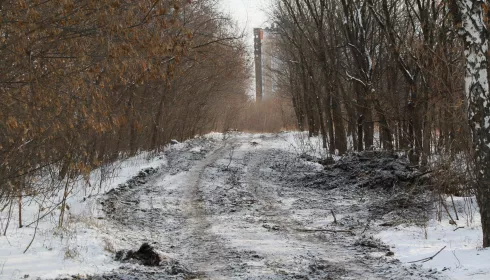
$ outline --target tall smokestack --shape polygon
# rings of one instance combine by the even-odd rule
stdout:
[[[263,93],[263,88],[262,65],[262,50],[263,30],[260,28],[254,28],[254,58],[255,64],[256,86],[256,102],[260,102],[262,101]]]

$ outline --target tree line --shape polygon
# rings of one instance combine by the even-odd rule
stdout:
[[[34,0],[0,2],[0,140],[0,201],[3,209],[27,195],[52,195],[61,191],[66,198],[70,189],[67,185],[98,167],[142,150],[158,150],[172,139],[181,140],[213,130],[222,130],[238,121],[239,106],[246,100],[248,66],[243,41],[228,17],[220,13],[215,0],[192,1],[174,0],[64,0],[56,1]]]
[[[277,83],[281,94],[288,96],[292,101],[299,128],[309,131],[310,136],[319,135],[323,141],[323,146],[333,154],[345,154],[350,146],[356,151],[377,148],[388,150],[406,151],[412,164],[428,167],[432,155],[450,154],[453,161],[455,155],[463,153],[469,156],[468,166],[471,176],[472,192],[476,194],[482,217],[484,235],[483,246],[490,246],[490,123],[488,79],[488,1],[477,0],[278,0],[274,7],[273,18],[278,36],[276,52]]]

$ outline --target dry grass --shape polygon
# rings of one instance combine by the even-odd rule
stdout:
[[[297,121],[294,112],[294,110],[289,100],[278,98],[274,98],[265,100],[260,103],[253,102],[246,104],[240,121],[237,128],[241,131],[248,132],[277,132],[287,130],[293,130],[297,129]]]

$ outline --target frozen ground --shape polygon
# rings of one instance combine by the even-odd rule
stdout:
[[[420,227],[404,224],[381,232],[376,236],[384,242],[391,245],[393,250],[401,261],[406,263],[423,259],[434,255],[440,250],[445,247],[434,259],[423,263],[423,267],[430,269],[437,269],[453,279],[464,279],[483,280],[490,279],[490,249],[482,250],[482,236],[480,220],[480,216],[474,199],[455,198],[455,203],[459,218],[456,225],[450,224],[450,218],[445,214],[440,222],[435,219],[430,219],[427,224]],[[454,211],[450,211],[451,215],[455,218]],[[446,204],[451,205],[451,201],[449,199]]]
[[[404,226],[408,224],[425,225],[425,218],[431,215],[427,210],[432,201],[416,186],[424,183],[424,177],[395,157],[388,157],[380,153],[366,153],[345,158],[324,167],[315,161],[323,155],[319,140],[308,141],[303,134],[289,133],[256,135],[236,133],[225,135],[216,133],[175,145],[155,157],[144,155],[122,162],[122,175],[99,189],[99,194],[77,193],[70,200],[70,229],[66,234],[51,230],[54,222],[41,221],[42,231],[38,231],[36,240],[26,254],[21,254],[30,241],[34,228],[10,229],[6,237],[0,237],[0,279],[36,278],[87,279],[448,279],[462,276],[487,277],[466,279],[488,279],[490,265],[480,261],[489,257],[488,251],[476,251],[479,229],[476,222],[453,232],[454,226],[430,222],[426,227]],[[163,259],[159,267],[145,267],[137,264],[115,262],[114,257],[118,250],[138,249],[144,241],[156,248]],[[446,244],[449,248],[422,266],[405,264],[435,253]],[[462,262],[452,268],[455,249]],[[428,231],[428,240],[420,237],[425,227]],[[471,256],[474,262],[464,262]],[[38,212],[31,209],[32,217]]]
[[[34,279],[38,277],[55,277],[60,274],[93,273],[99,273],[117,268],[118,264],[113,261],[113,257],[105,250],[107,241],[112,238],[106,235],[103,230],[107,225],[104,221],[98,219],[96,198],[111,188],[126,181],[139,172],[142,168],[159,166],[166,163],[163,158],[151,157],[146,152],[104,168],[115,172],[109,172],[111,177],[101,180],[100,169],[92,172],[89,186],[83,181],[78,182],[67,203],[70,208],[65,228],[61,230],[56,228],[58,220],[61,197],[57,195],[45,198],[36,197],[23,199],[23,224],[28,225],[18,229],[18,213],[16,204],[12,208],[12,219],[8,222],[9,207],[0,212],[0,228],[1,232],[0,241],[0,279]],[[36,222],[38,215],[43,218],[36,227]],[[28,250],[24,252],[33,238],[35,232],[35,238]],[[44,200],[43,207],[39,213],[39,204]],[[5,235],[5,228],[8,228]]]

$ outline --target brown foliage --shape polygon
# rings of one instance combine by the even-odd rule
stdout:
[[[79,0],[47,1],[31,0],[27,1],[2,1],[0,9],[0,106],[0,199],[8,200],[21,185],[26,185],[26,178],[39,175],[48,169],[57,173],[57,179],[74,178],[122,155],[134,153],[142,149],[156,149],[174,138],[182,139],[206,131],[222,106],[218,100],[237,102],[244,86],[246,70],[241,41],[227,35],[223,21],[219,21],[215,7],[207,1],[186,5],[186,1],[174,0],[153,1],[97,0]],[[228,45],[217,45],[215,39],[227,36]],[[202,32],[205,23],[206,33]]]

